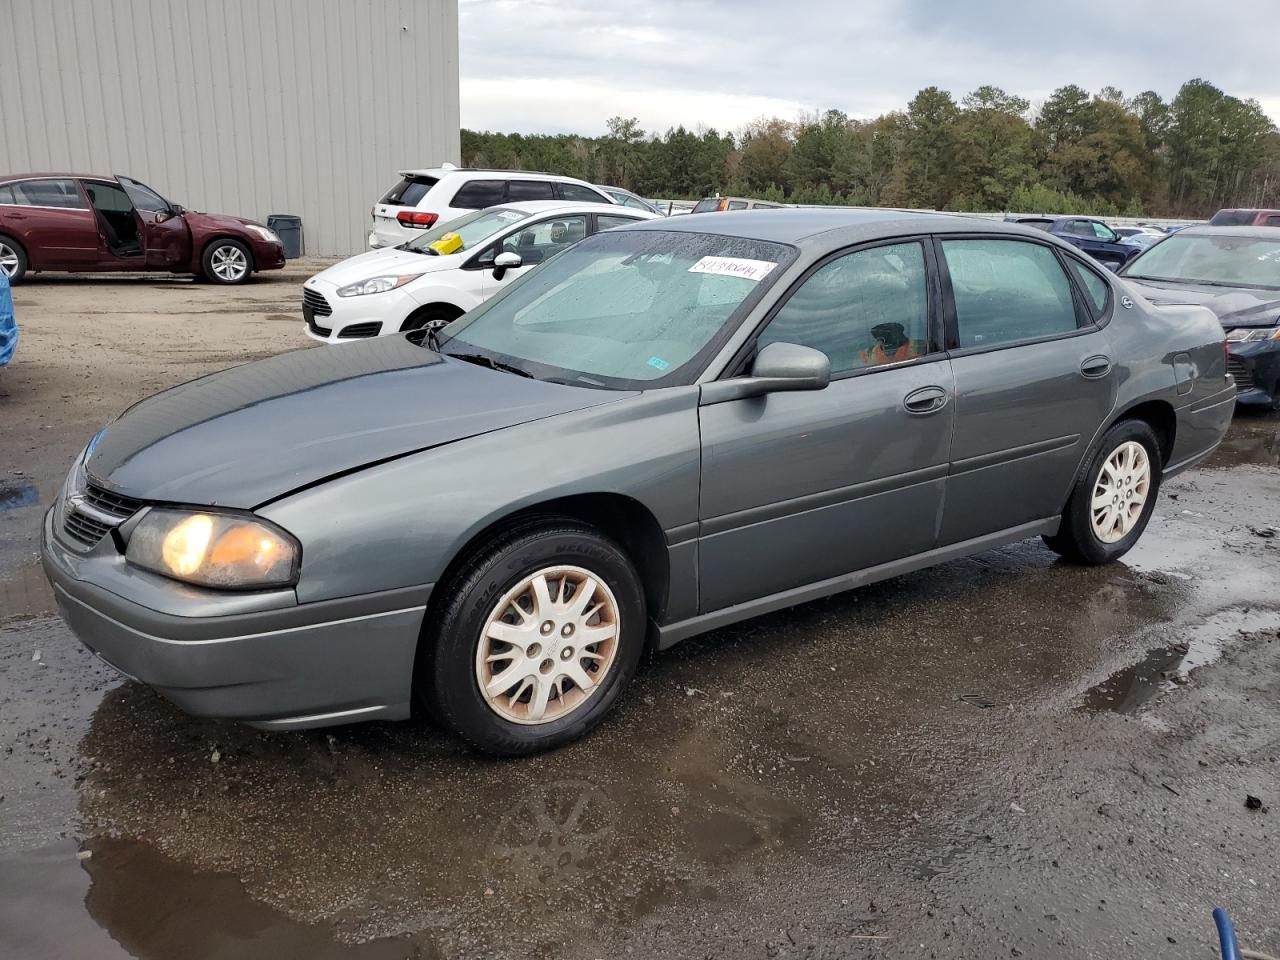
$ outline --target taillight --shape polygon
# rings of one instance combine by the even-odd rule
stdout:
[[[403,226],[418,229],[430,228],[438,221],[438,214],[429,212],[409,211],[400,211],[395,218]]]

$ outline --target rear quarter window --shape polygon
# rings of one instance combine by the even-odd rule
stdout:
[[[381,198],[380,203],[389,205],[410,206],[416,206],[433,186],[439,181],[435,178],[426,176],[411,176],[404,178],[392,188]]]

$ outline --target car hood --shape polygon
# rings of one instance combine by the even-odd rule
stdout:
[[[457,266],[460,262],[458,255],[442,256],[421,254],[393,248],[365,252],[346,259],[313,276],[305,285],[310,285],[312,280],[340,287],[381,275],[406,275],[432,272]]]
[[[185,211],[184,216],[189,226],[207,229],[225,229],[242,230],[246,225],[263,226],[257,222],[251,219],[227,215]]]
[[[1125,277],[1128,282],[1134,285],[1145,298],[1158,305],[1189,304],[1205,306],[1213,311],[1225,328],[1248,326],[1274,326],[1280,323],[1280,291],[1225,287],[1197,284],[1176,284]]]
[[[109,489],[140,499],[248,509],[324,479],[449,442],[619,399],[624,394],[537,381],[441,356],[402,337],[388,337],[346,345],[305,349],[226,370],[167,390],[136,404],[99,434],[86,465],[91,478]]]

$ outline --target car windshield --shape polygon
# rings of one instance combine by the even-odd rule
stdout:
[[[1217,212],[1209,221],[1209,225],[1216,226],[1228,226],[1249,225],[1254,221],[1254,210],[1239,210],[1225,209]]]
[[[490,208],[473,212],[433,228],[401,245],[401,249],[429,255],[458,253],[475,248],[505,228],[512,226],[532,215],[518,210],[506,208]],[[457,240],[452,240],[451,235],[456,235]]]
[[[699,201],[693,208],[692,213],[714,212],[720,209],[720,198],[707,198]]]
[[[440,338],[442,352],[508,366],[541,379],[614,389],[635,389],[692,382],[706,357],[733,328],[736,321],[760,299],[795,251],[781,244],[708,234],[624,229],[601,233],[567,249],[517,281],[503,293],[446,327]]]
[[[1280,235],[1275,240],[1223,235],[1193,235],[1175,233],[1133,260],[1124,275],[1134,278],[1253,288],[1280,289]]]

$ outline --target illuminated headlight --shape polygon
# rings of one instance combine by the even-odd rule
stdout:
[[[227,589],[248,589],[287,586],[295,583],[301,548],[292,537],[271,525],[244,515],[199,512],[154,507],[146,513],[131,533],[125,558],[135,565],[175,579],[203,586]]]
[[[340,297],[349,297],[388,292],[406,284],[418,278],[421,274],[415,275],[391,276],[381,276],[375,277],[339,288],[337,292]]]
[[[1272,328],[1236,328],[1227,332],[1226,338],[1228,342],[1253,342],[1267,340],[1280,340],[1280,326]]]
[[[253,224],[245,225],[247,230],[262,240],[271,243],[281,243],[279,236],[269,228]]]

